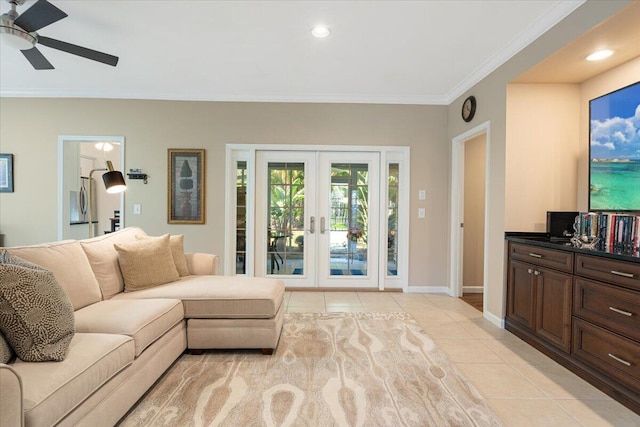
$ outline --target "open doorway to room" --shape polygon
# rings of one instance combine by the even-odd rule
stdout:
[[[102,182],[101,176],[106,170],[106,160],[110,161],[116,170],[122,170],[124,163],[124,136],[75,136],[63,135],[58,137],[58,240],[71,239],[82,239],[113,231],[124,227],[124,193],[116,194],[108,194]]]
[[[489,121],[453,139],[452,172],[451,242],[451,294],[459,297],[481,311],[484,311],[484,295],[487,271],[485,254],[486,240],[486,193],[487,155],[489,147]]]

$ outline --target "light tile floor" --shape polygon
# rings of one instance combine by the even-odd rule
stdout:
[[[422,294],[391,292],[318,292],[294,291],[285,293],[286,312],[409,312],[430,337],[434,339],[452,361],[464,374],[508,426],[524,427],[529,426],[595,426],[640,426],[640,416],[629,410],[507,331],[498,328],[482,317],[482,313],[459,299],[439,294]]]

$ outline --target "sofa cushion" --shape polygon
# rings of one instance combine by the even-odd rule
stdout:
[[[25,425],[54,425],[89,396],[134,360],[135,348],[133,339],[124,335],[104,334],[79,334],[75,335],[71,343],[68,356],[64,362],[26,363],[18,360],[11,366],[21,377],[24,392],[23,397],[25,416]]]
[[[171,251],[174,263],[180,277],[186,276],[190,274],[185,256],[184,249],[184,235],[171,235],[169,240],[170,246]],[[142,240],[147,239],[151,236],[136,235],[136,240]]]
[[[135,292],[118,294],[114,299],[159,298],[173,298],[182,300],[184,306],[185,318],[271,318],[275,315],[283,300],[285,288],[282,280],[263,278],[232,276],[192,275],[183,278],[179,281]]]
[[[74,309],[78,309],[101,300],[102,296],[99,286],[88,260],[79,242],[74,240],[48,243],[37,245],[7,248],[9,253],[49,270],[54,274],[58,282],[66,292],[73,305]]]
[[[25,361],[37,362],[48,361],[60,361],[65,358],[74,332],[74,323],[73,308],[66,293],[58,283],[52,272],[4,252],[0,256],[0,328],[18,357]]]
[[[13,351],[3,334],[0,331],[0,363],[4,363],[5,364],[9,362],[13,356]]]
[[[117,243],[136,242],[135,235],[144,235],[145,233],[141,228],[135,227],[127,227],[127,228],[111,233],[80,241],[80,245],[86,254],[104,299],[108,299],[124,290],[124,283],[120,268],[118,261],[118,255],[113,245]]]
[[[112,299],[88,306],[75,312],[76,326],[76,332],[121,334],[132,337],[135,342],[135,353],[136,357],[149,346],[184,318],[183,306],[180,300],[172,299],[122,300]]]
[[[125,292],[136,291],[175,281],[180,278],[174,263],[169,242],[169,234],[159,237],[149,237],[146,239],[128,243],[115,243],[114,246],[118,254],[118,258],[122,275],[124,279]]]

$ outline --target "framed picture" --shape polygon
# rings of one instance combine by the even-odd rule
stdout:
[[[205,149],[168,149],[168,224],[205,224]]]
[[[14,192],[13,175],[13,154],[0,154],[0,192]]]

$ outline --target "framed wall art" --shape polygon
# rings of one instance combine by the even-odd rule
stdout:
[[[0,192],[14,192],[13,173],[13,154],[0,154]]]
[[[205,149],[168,149],[168,224],[205,224]]]

